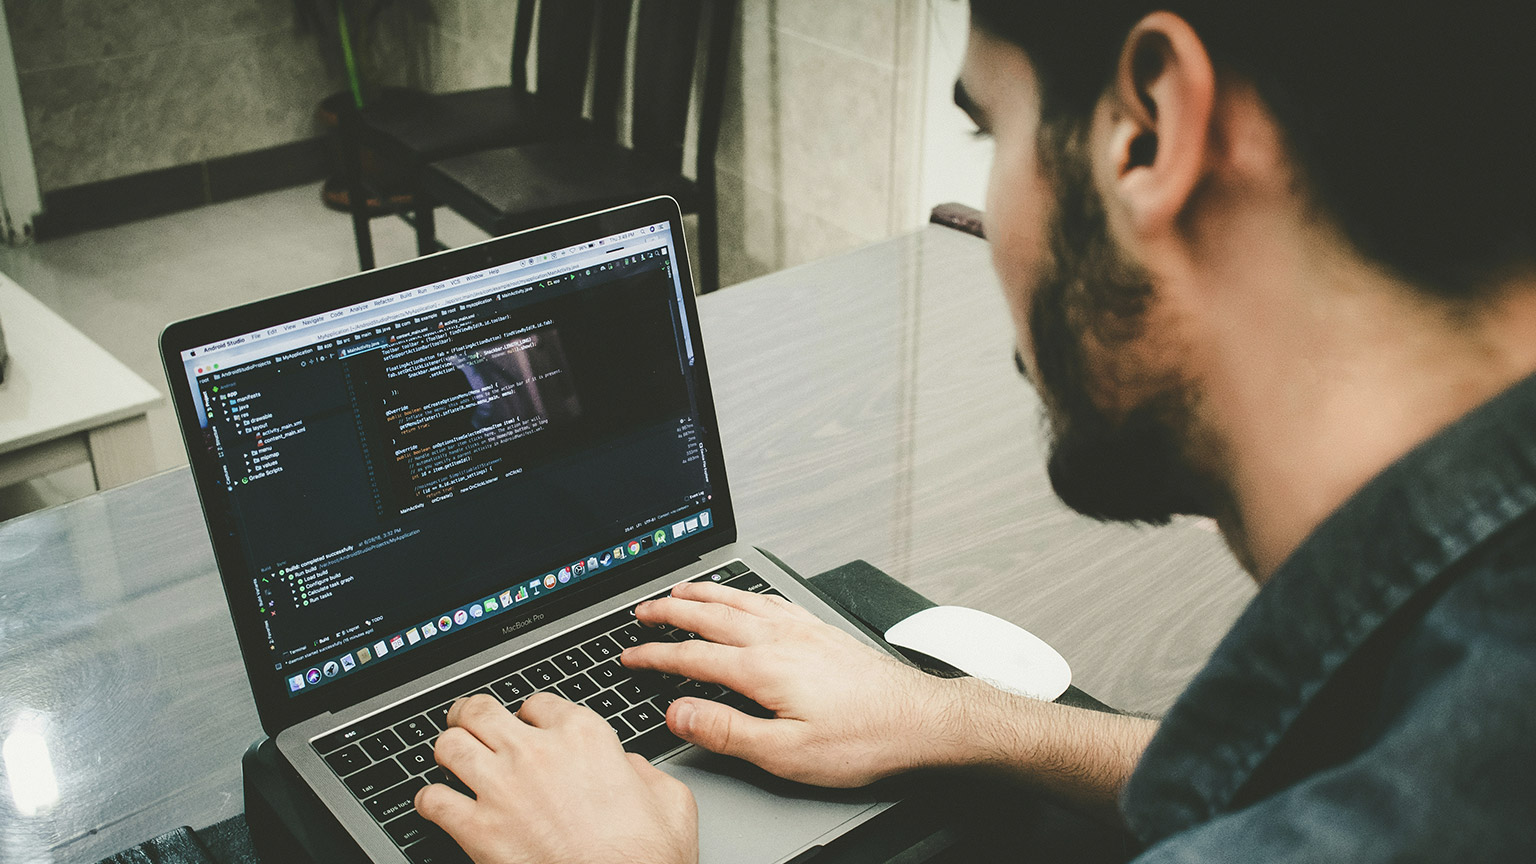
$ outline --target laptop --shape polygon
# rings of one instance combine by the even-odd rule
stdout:
[[[665,707],[682,694],[718,699],[748,711],[762,709],[714,684],[625,670],[616,655],[638,641],[694,637],[638,625],[632,607],[684,581],[704,579],[788,598],[871,645],[873,641],[737,535],[677,203],[661,196],[172,324],[161,335],[162,357],[260,721],[283,758],[373,861],[424,864],[468,860],[446,834],[413,811],[414,792],[428,782],[458,782],[436,765],[431,751],[454,698],[487,692],[514,709],[533,691],[552,690],[605,716],[628,750],[642,754],[692,787],[699,805],[703,862],[777,862],[797,858],[891,806],[868,791],[834,792],[778,781],[751,766],[686,745],[665,729]]]

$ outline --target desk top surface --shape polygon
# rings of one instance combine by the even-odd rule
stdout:
[[[1157,530],[1101,525],[1072,514],[1052,496],[1044,474],[1037,400],[1012,369],[1010,324],[982,242],[949,229],[932,228],[730,288],[700,300],[700,310],[742,539],[773,551],[804,574],[863,557],[938,602],[975,606],[1016,622],[1053,644],[1072,663],[1076,685],[1117,708],[1164,711],[1255,591],[1214,534],[1192,520]],[[0,525],[0,861],[89,862],[180,824],[202,826],[242,811],[238,757],[260,732],[189,474],[184,468]]]
[[[4,274],[0,274],[0,328],[4,329],[9,360],[4,382],[0,382],[0,454],[144,413],[162,399],[154,387],[30,295]]]

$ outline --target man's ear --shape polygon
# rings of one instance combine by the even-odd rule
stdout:
[[[1172,227],[1197,187],[1208,164],[1209,132],[1215,97],[1215,72],[1202,41],[1181,17],[1167,12],[1155,12],[1142,19],[1127,35],[1109,94],[1106,163],[1100,166],[1113,174],[1100,178],[1109,182],[1133,231],[1141,235],[1155,234]]]

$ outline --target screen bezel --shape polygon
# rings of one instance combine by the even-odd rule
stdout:
[[[502,634],[505,626],[536,614],[545,615],[541,627],[558,623],[563,617],[649,581],[736,540],[736,525],[724,465],[690,267],[676,266],[694,349],[700,430],[706,447],[715,528],[681,540],[605,578],[571,586],[496,625],[469,628],[456,635],[306,693],[289,696],[282,675],[274,672],[257,610],[244,601],[252,577],[236,537],[219,535],[228,513],[227,495],[217,480],[217,462],[204,448],[194,395],[181,358],[183,351],[298,319],[664,221],[670,224],[674,248],[683,262],[690,262],[678,204],[664,195],[370,271],[171,324],[161,333],[160,348],[173,402],[234,627],[263,729],[270,735],[310,717],[352,705],[511,638]]]

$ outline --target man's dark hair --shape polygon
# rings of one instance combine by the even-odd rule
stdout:
[[[1200,35],[1220,75],[1233,73],[1251,82],[1279,123],[1312,200],[1339,225],[1359,252],[1439,297],[1470,299],[1493,280],[1536,264],[1536,30],[1509,0],[1168,0],[970,0],[973,26],[1024,49],[1040,81],[1045,125],[1085,124],[1113,74],[1125,35],[1147,13],[1163,9],[1181,16]]]

